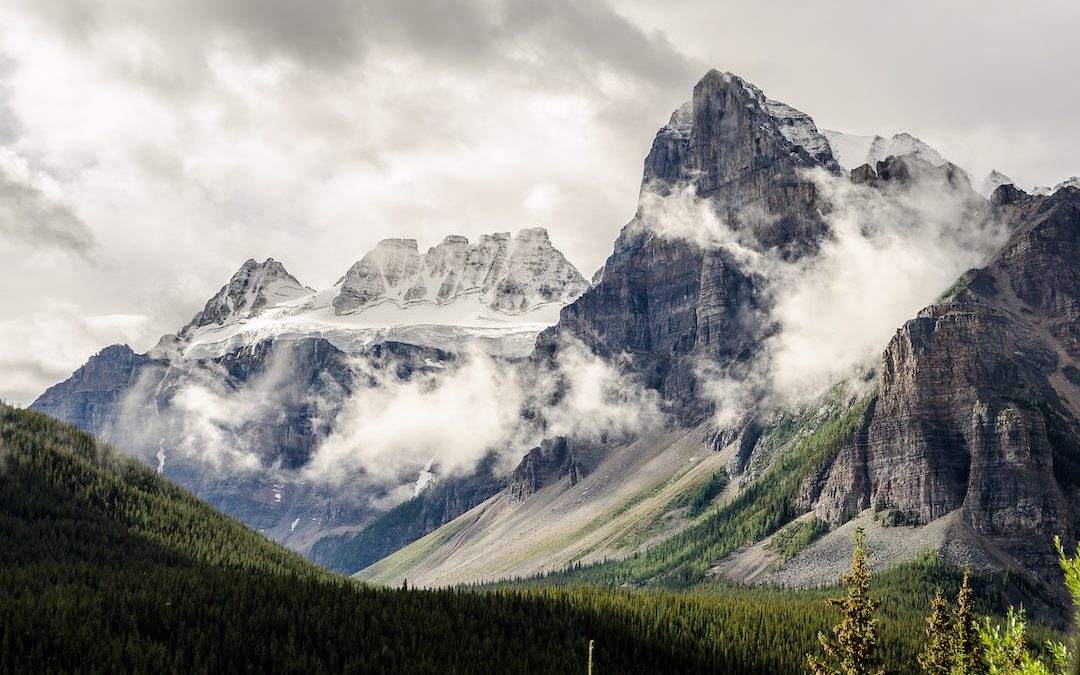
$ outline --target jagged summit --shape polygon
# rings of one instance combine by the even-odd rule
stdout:
[[[181,350],[190,357],[216,357],[266,339],[324,338],[348,353],[390,340],[456,352],[472,341],[495,353],[520,356],[528,353],[538,332],[556,322],[560,308],[578,297],[590,284],[553,244],[544,228],[527,228],[514,235],[506,232],[483,235],[474,243],[459,235],[450,235],[422,255],[415,239],[399,238],[385,239],[353,265],[335,285],[318,293],[303,286],[272,258],[260,264],[250,259],[179,335]]]
[[[484,235],[473,245],[464,236],[452,235],[423,255],[419,252],[416,239],[388,239],[381,242],[351,268],[337,285],[339,290],[331,303],[336,315],[351,314],[374,305],[388,302],[403,306],[419,302],[437,305],[448,304],[465,295],[477,294],[484,306],[505,314],[522,314],[542,304],[556,302],[562,304],[574,300],[589,284],[552,244],[544,228],[522,229],[515,237],[507,232]]]
[[[281,265],[271,257],[262,263],[258,263],[253,259],[248,259],[221,290],[208,301],[203,310],[194,317],[187,328],[192,329],[213,325],[224,325],[234,321],[250,318],[268,308],[313,294],[314,290],[304,286]]]
[[[760,89],[732,73],[710,70],[694,87],[691,100],[674,111],[668,123],[659,130],[644,164],[641,192],[642,203],[657,195],[663,197],[690,186],[698,196],[709,200],[722,220],[747,233],[748,244],[761,250],[778,249],[784,257],[798,257],[815,248],[825,229],[820,217],[815,189],[803,170],[821,168],[835,174],[840,170],[827,141],[809,116],[788,105],[768,98]],[[623,232],[615,248],[616,252],[645,243],[651,232],[636,218]]]
[[[716,142],[717,130],[710,125],[708,117],[715,116],[714,104],[722,106],[725,119],[733,122],[744,115],[754,119],[758,129],[775,139],[778,147],[763,149],[762,155],[731,153],[728,158],[732,164],[716,182],[721,184],[731,179],[739,170],[752,168],[754,164],[767,163],[780,153],[805,154],[815,162],[830,168],[837,167],[828,141],[808,115],[784,103],[770,99],[757,87],[736,75],[714,69],[709,71],[695,86],[694,97],[673,111],[668,123],[659,130],[653,150],[661,150],[652,161],[646,160],[645,184],[658,180],[668,182],[689,179],[688,170],[701,169],[702,165],[686,167],[676,166],[688,157],[669,143],[708,144]],[[742,130],[732,126],[724,135],[724,140],[732,144],[747,143],[752,137],[741,134]],[[657,147],[658,141],[667,141],[669,145]],[[711,100],[707,94],[714,94],[717,100]],[[729,107],[726,102],[730,98],[733,104]]]

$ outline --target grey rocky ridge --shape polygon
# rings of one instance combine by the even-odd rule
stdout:
[[[133,390],[152,392],[142,410],[175,410],[182,382],[224,382],[224,394],[279,375],[282,362],[296,384],[250,419],[247,438],[268,451],[264,463],[301,468],[349,392],[384,377],[355,369],[358,355],[401,381],[457,369],[466,341],[512,362],[520,373],[547,372],[581,347],[656,400],[664,420],[626,434],[548,432],[543,406],[520,411],[545,437],[508,463],[487,455],[471,473],[439,480],[387,510],[354,509],[337,486],[272,485],[242,501],[231,478],[200,489],[215,502],[331,566],[377,582],[441,584],[486,580],[593,565],[601,576],[611,563],[651,549],[652,576],[619,577],[620,583],[695,582],[719,573],[741,581],[821,583],[822,557],[854,521],[872,522],[913,546],[874,564],[888,564],[930,548],[954,563],[1026,569],[1045,578],[1053,571],[1051,536],[1076,537],[1080,515],[1080,190],[1064,184],[1050,194],[1026,194],[1000,173],[988,178],[989,199],[974,189],[968,174],[911,134],[856,137],[819,130],[812,118],[732,74],[710,70],[657,134],[644,163],[638,209],[589,285],[538,230],[486,237],[472,244],[453,236],[423,254],[412,239],[387,240],[357,262],[331,290],[312,292],[269,263],[244,268],[193,323],[146,355],[110,347],[66,382],[46,393],[34,406],[100,433],[118,420]],[[791,326],[791,290],[821,282],[820,269],[844,243],[864,244],[889,225],[882,239],[899,238],[920,256],[950,237],[964,259],[941,261],[960,277],[952,288],[933,288],[911,306],[854,308],[891,317],[886,331],[864,359],[812,394],[786,389],[778,358]],[[748,541],[723,533],[724,518],[757,523],[747,494],[779,506]],[[778,555],[772,539],[812,521],[823,538],[792,555]],[[814,337],[854,345],[855,337],[827,324]],[[555,386],[551,400],[570,395]]]

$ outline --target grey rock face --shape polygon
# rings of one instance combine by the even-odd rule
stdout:
[[[817,512],[834,523],[842,522],[861,508],[896,509],[910,522],[926,524],[959,508],[974,530],[1035,570],[1048,571],[1055,567],[1050,544],[1052,536],[1075,537],[1080,518],[1076,505],[1080,489],[1080,387],[1064,373],[1075,366],[1080,285],[1080,190],[1048,199],[1019,197],[1001,214],[1015,221],[1014,235],[986,269],[964,275],[968,286],[946,303],[926,309],[898,331],[883,355],[880,395],[865,416],[866,431],[835,461],[818,499]]]
[[[508,486],[509,499],[513,502],[522,502],[542,488],[564,477],[568,477],[571,486],[576,485],[579,480],[589,474],[603,450],[597,443],[582,443],[563,437],[544,440],[541,445],[531,450],[523,459],[511,476]]]
[[[540,336],[539,349],[553,351],[560,335],[574,336],[602,356],[629,355],[632,368],[648,386],[656,388],[672,406],[672,411],[683,423],[696,423],[709,415],[712,407],[701,390],[697,369],[703,361],[722,373],[738,377],[749,365],[771,327],[761,282],[722,249],[706,250],[691,242],[657,236],[638,218],[625,227],[595,284],[576,301],[562,310],[559,324]],[[745,233],[752,246],[791,258],[813,251],[826,230],[813,184],[801,177],[800,170],[817,167],[837,171],[827,143],[806,115],[767,98],[755,87],[734,76],[711,70],[695,87],[692,102],[678,109],[657,135],[645,164],[642,190],[665,194],[689,183],[726,220]]]
[[[112,345],[93,356],[67,380],[47,389],[30,407],[50,415],[91,433],[96,433],[106,428],[121,399],[129,388],[134,385],[143,369],[153,361],[150,356],[137,354],[126,345]]]

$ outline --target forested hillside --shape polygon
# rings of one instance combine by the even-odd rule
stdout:
[[[799,593],[714,587],[694,594],[575,588],[422,591],[365,587],[323,571],[200,502],[196,498],[87,435],[43,415],[3,406],[0,418],[0,672],[130,672],[583,673],[590,638],[596,641],[596,673],[802,673],[806,653],[816,647],[816,634],[836,622],[836,612],[822,603],[825,592]],[[884,654],[897,672],[912,672],[932,582],[954,588],[956,579],[951,569],[926,561],[882,579],[880,592],[887,597],[883,632]]]

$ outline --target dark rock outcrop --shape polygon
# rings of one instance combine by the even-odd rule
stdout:
[[[531,449],[512,474],[508,484],[508,494],[511,502],[524,501],[540,489],[566,476],[571,486],[576,485],[578,481],[589,473],[592,467],[597,462],[601,450],[596,443],[584,443],[563,437],[544,440],[539,447]]]

